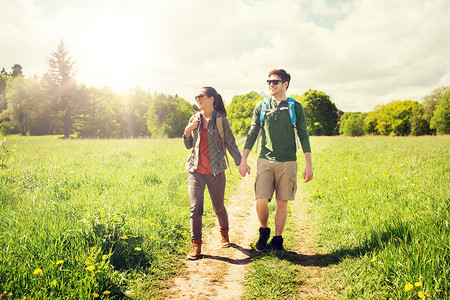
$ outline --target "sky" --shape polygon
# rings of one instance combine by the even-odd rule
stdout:
[[[62,39],[75,62],[76,82],[99,88],[107,86],[119,93],[127,93],[138,87],[150,93],[176,94],[193,103],[202,86],[213,86],[222,96],[226,104],[230,103],[233,96],[245,94],[252,91],[268,93],[266,81],[269,70],[283,68],[292,76],[287,95],[301,95],[309,89],[325,92],[341,111],[348,112],[372,112],[376,106],[398,100],[414,100],[420,102],[436,88],[450,85],[450,0],[204,0],[137,0],[133,1],[103,0],[0,0],[0,67],[10,71],[13,64],[21,64],[25,77],[42,76],[48,69],[47,61]]]

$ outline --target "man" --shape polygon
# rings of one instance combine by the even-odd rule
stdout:
[[[276,194],[275,233],[270,245],[273,250],[283,250],[283,241],[282,234],[286,222],[288,210],[288,201],[294,200],[297,182],[296,139],[295,134],[298,134],[303,152],[305,157],[306,165],[303,175],[304,183],[312,180],[313,176],[311,152],[306,121],[303,108],[299,102],[295,102],[296,129],[292,126],[286,93],[291,79],[290,75],[283,69],[276,69],[269,72],[268,84],[271,97],[267,108],[261,129],[261,149],[257,164],[257,174],[255,184],[256,208],[261,227],[259,229],[259,239],[256,245],[256,251],[265,251],[268,247],[267,242],[270,236],[270,228],[268,227],[269,209],[268,205],[275,190]],[[247,159],[252,148],[257,139],[260,128],[260,114],[264,100],[255,105],[252,121],[247,137],[239,170],[242,177],[250,173],[250,168],[247,163]]]

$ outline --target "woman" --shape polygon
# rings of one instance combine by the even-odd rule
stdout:
[[[217,118],[222,118],[225,145],[235,162],[236,166],[240,166],[241,155],[237,146],[228,121],[226,118],[226,112],[222,98],[213,87],[203,87],[195,98],[200,111],[196,113],[190,118],[189,123],[186,127],[183,136],[185,145],[187,149],[193,148],[187,160],[186,167],[189,172],[188,181],[189,194],[191,206],[190,217],[191,235],[193,248],[191,252],[187,255],[188,259],[196,259],[200,256],[202,241],[202,219],[204,203],[204,194],[205,188],[207,185],[213,208],[219,221],[221,236],[221,244],[224,248],[229,246],[228,223],[228,215],[224,203],[224,195],[226,178],[225,175],[226,165],[224,155],[224,149],[217,125]]]

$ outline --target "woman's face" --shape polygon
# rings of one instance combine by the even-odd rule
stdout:
[[[199,94],[195,97],[197,104],[198,107],[202,110],[206,109],[207,108],[212,108],[213,106],[214,98],[212,97],[208,97],[206,93],[206,89],[201,89]]]

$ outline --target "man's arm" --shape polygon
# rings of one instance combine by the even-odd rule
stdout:
[[[303,178],[305,183],[308,182],[313,179],[312,159],[312,157],[311,152],[306,152],[305,154],[304,152],[306,164],[305,169],[303,174]]]

